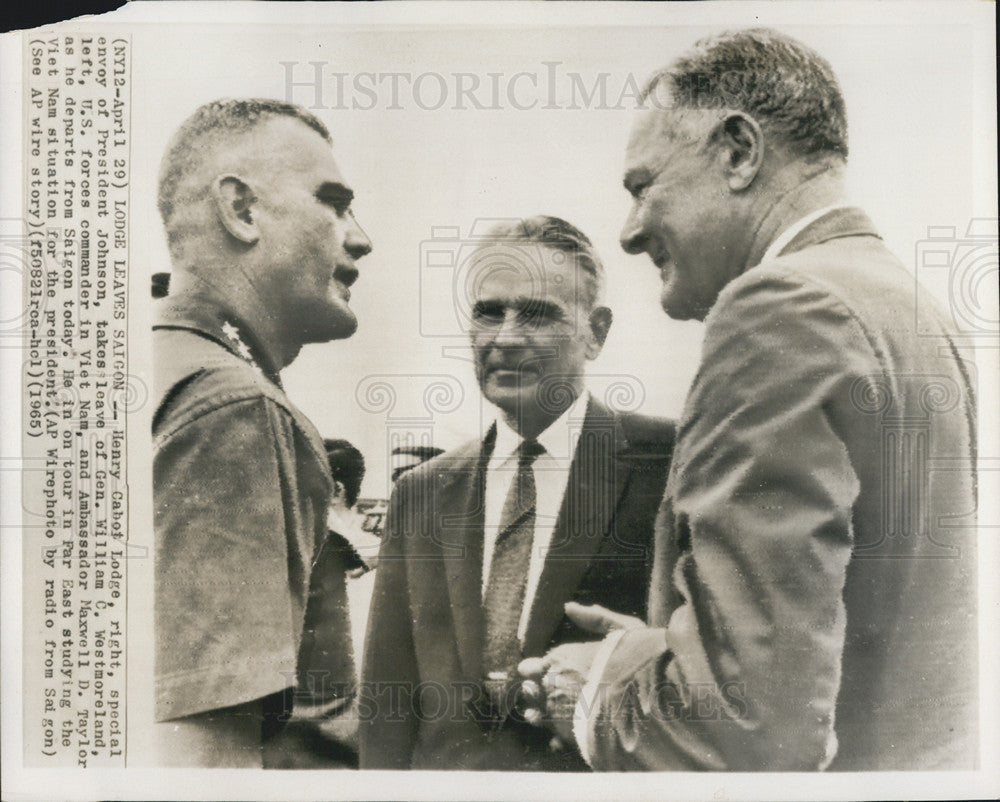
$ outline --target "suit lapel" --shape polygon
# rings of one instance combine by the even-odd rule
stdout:
[[[524,652],[527,657],[543,653],[564,615],[563,605],[573,594],[600,548],[620,498],[626,486],[630,469],[626,462],[616,460],[616,454],[626,446],[625,436],[615,416],[601,404],[591,399],[568,475],[566,490],[534,600],[525,637]]]
[[[439,536],[459,657],[464,674],[477,679],[481,673],[481,655],[483,644],[482,582],[485,485],[485,473],[495,437],[495,427],[483,441],[476,441],[455,454],[449,466],[439,476],[432,530]]]

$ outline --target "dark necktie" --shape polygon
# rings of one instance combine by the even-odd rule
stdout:
[[[518,629],[524,603],[536,517],[536,488],[532,463],[545,449],[535,440],[524,440],[519,447],[517,470],[503,507],[484,600],[485,628],[483,667],[487,677],[501,673],[513,675],[521,656]]]

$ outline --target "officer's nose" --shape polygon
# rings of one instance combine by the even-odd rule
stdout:
[[[370,239],[360,226],[352,212],[350,215],[350,222],[345,236],[344,249],[346,253],[356,260],[361,258],[371,252],[373,247]]]

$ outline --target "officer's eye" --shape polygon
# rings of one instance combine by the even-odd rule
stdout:
[[[324,184],[316,193],[317,200],[322,203],[333,208],[338,216],[342,216],[349,213],[351,204],[354,198],[354,193],[349,189],[337,184]]]

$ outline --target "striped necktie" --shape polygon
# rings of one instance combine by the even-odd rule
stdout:
[[[517,470],[503,507],[484,600],[485,628],[483,667],[487,675],[503,673],[512,675],[521,657],[521,647],[518,636],[518,630],[524,604],[534,533],[536,513],[536,489],[533,466],[534,460],[546,450],[536,440],[525,440],[519,445]]]

